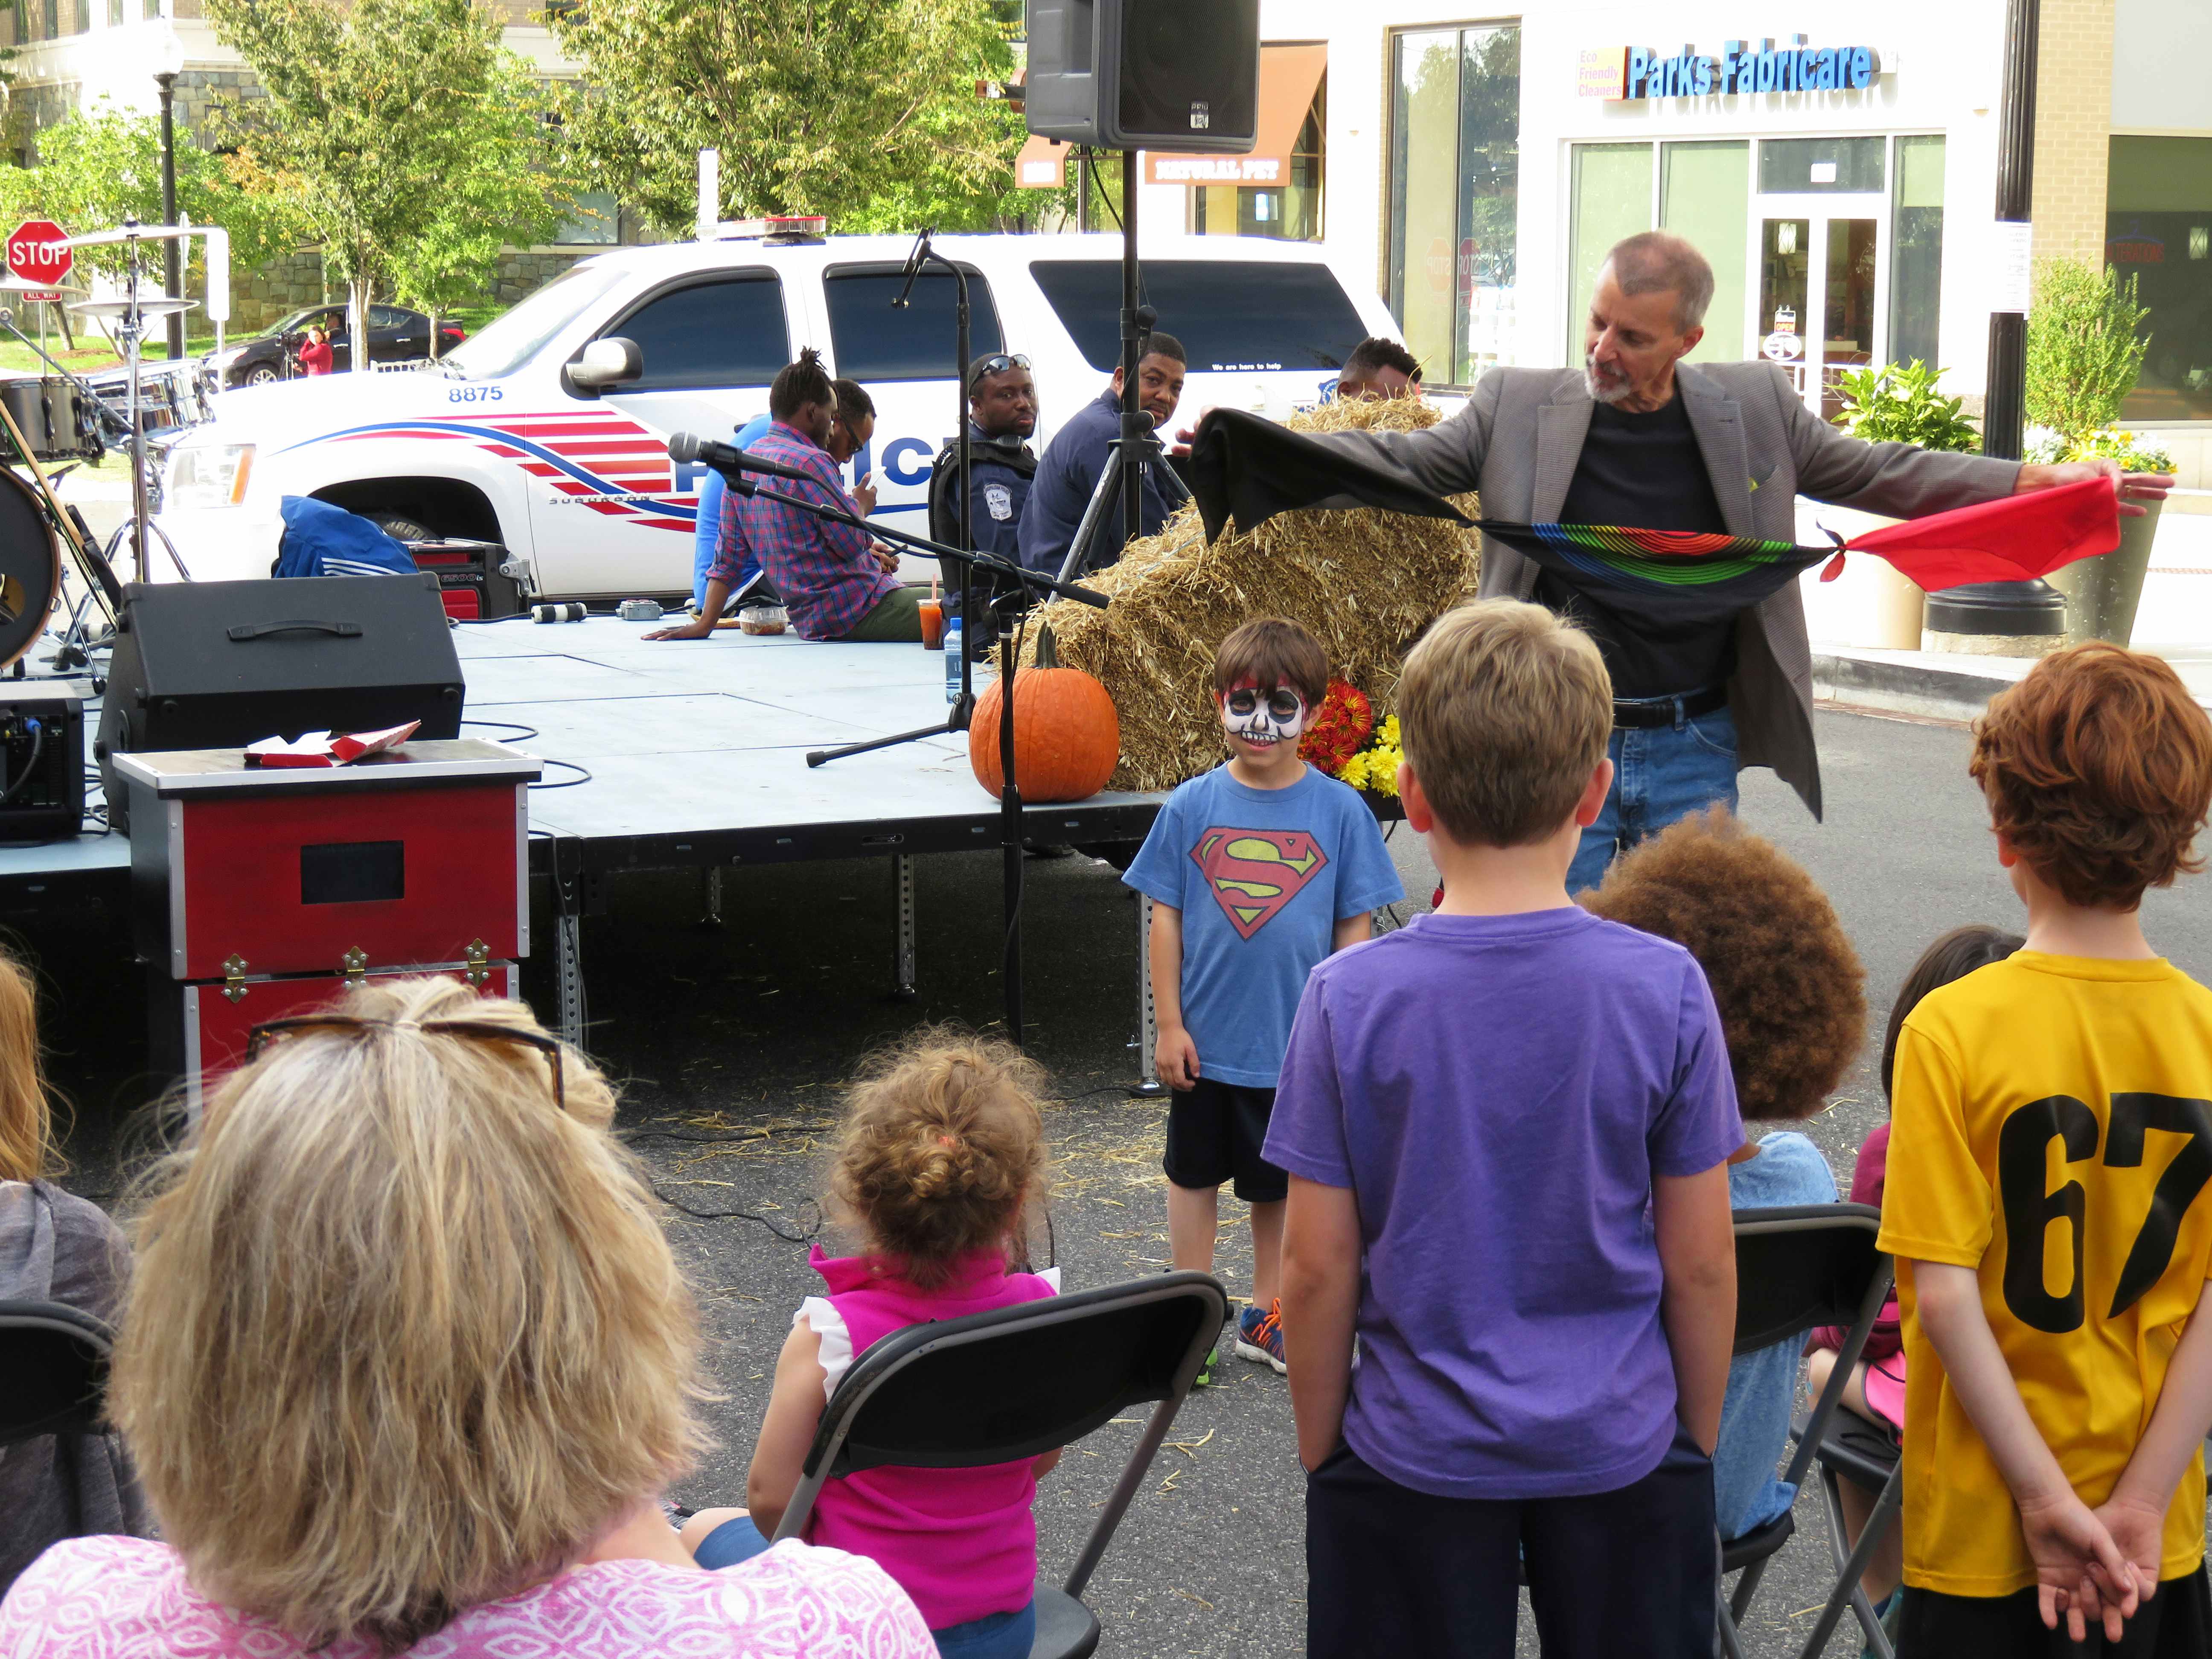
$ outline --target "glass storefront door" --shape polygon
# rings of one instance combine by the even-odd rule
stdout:
[[[1882,322],[1887,295],[1883,204],[1834,198],[1768,198],[1756,201],[1761,221],[1754,273],[1756,349],[1789,371],[1811,408],[1832,419],[1842,406],[1834,383],[1842,371],[1887,361]]]

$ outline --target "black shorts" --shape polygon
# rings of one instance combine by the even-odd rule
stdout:
[[[1545,1659],[1703,1659],[1715,1650],[1718,1567],[1711,1463],[1686,1431],[1681,1430],[1652,1472],[1617,1491],[1583,1497],[1495,1500],[1439,1498],[1395,1484],[1342,1445],[1307,1478],[1308,1653],[1311,1659],[1511,1659],[1516,1653],[1518,1583],[1522,1565]]]
[[[1978,1655],[2005,1656],[2007,1659],[2206,1659],[2212,1655],[2212,1590],[2203,1566],[2191,1575],[2160,1583],[2154,1595],[2139,1606],[2118,1645],[2105,1641],[2100,1627],[2092,1623],[2088,1641],[2078,1645],[2068,1640],[2063,1618],[2057,1631],[2045,1630],[2039,1615],[2038,1591],[2032,1588],[2006,1596],[1978,1598],[1909,1588],[1903,1592],[1897,1648],[1899,1659],[1950,1659]]]
[[[1287,1198],[1288,1173],[1266,1161],[1261,1154],[1276,1090],[1226,1084],[1201,1077],[1190,1091],[1174,1091],[1170,1101],[1164,1166],[1169,1182],[1178,1187],[1194,1189],[1216,1188],[1232,1182],[1235,1196],[1249,1203],[1276,1203]]]

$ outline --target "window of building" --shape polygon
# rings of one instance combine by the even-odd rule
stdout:
[[[1570,230],[1571,301],[1568,314],[1568,362],[1581,362],[1584,355],[1585,328],[1599,272],[1610,249],[1624,238],[1654,228],[1654,148],[1649,143],[1581,145],[1574,149],[1571,173],[1574,202]]]
[[[1516,282],[1521,33],[1517,24],[1504,23],[1394,34],[1389,167],[1388,297],[1409,349],[1421,361],[1431,385],[1469,386],[1485,368],[1509,358]]]
[[[1145,262],[1142,271],[1144,301],[1157,309],[1159,328],[1183,343],[1193,373],[1338,368],[1367,332],[1357,309],[1327,265],[1308,263],[1170,259]],[[1103,374],[1120,365],[1120,267],[1109,260],[1038,259],[1030,267],[1040,289],[1089,364]]]
[[[2148,345],[2136,387],[2121,407],[2124,421],[2212,420],[2212,137],[2114,136],[2111,140],[2106,261],[2124,278],[2134,277],[2139,302],[2149,309]]]
[[[1741,361],[1753,347],[1744,329],[1750,189],[1748,145],[1745,140],[1668,143],[1661,152],[1659,228],[1685,237],[1705,253],[1714,270],[1715,290],[1704,320],[1705,337],[1689,356],[1688,361]]]
[[[1941,135],[1901,137],[1896,140],[1895,189],[1893,195],[1887,356],[1894,362],[1941,365],[1939,326],[1943,233],[1946,139]]]
[[[59,20],[59,0],[44,0],[43,9],[43,29],[40,38],[48,40],[58,38],[60,33]]]
[[[574,196],[569,213],[555,233],[554,243],[562,245],[612,245],[619,240],[619,210],[615,194],[605,191],[585,191]]]
[[[106,21],[109,27],[120,27],[125,21],[125,0],[108,0]]]
[[[1692,361],[1739,361],[1767,352],[1805,388],[1824,386],[1833,413],[1835,377],[1848,367],[1917,359],[1936,366],[1942,252],[1944,141],[1941,136],[1759,141],[1755,165],[1750,140],[1575,145],[1571,155],[1567,361],[1579,361],[1596,276],[1610,248],[1625,237],[1656,227],[1683,235],[1705,253],[1714,270],[1715,292]]]
[[[603,332],[631,339],[640,347],[643,361],[643,376],[626,390],[766,386],[790,358],[789,336],[781,283],[772,274],[763,272],[696,283],[655,295]]]
[[[880,381],[959,380],[962,372],[956,367],[957,283],[943,270],[924,271],[914,283],[906,307],[892,305],[907,284],[895,266],[832,268],[824,276],[823,287],[837,374],[867,385]],[[968,268],[971,357],[1004,350],[1002,331],[987,278]]]
[[[1322,183],[1325,173],[1326,81],[1324,77],[1303,121],[1291,152],[1289,180],[1285,186],[1199,185],[1190,188],[1190,229],[1193,234],[1255,235],[1295,240],[1320,240],[1323,234]]]

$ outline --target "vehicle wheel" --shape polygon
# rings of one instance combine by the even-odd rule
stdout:
[[[441,539],[440,535],[413,518],[398,513],[371,510],[362,514],[380,526],[387,534],[402,542],[433,541]]]
[[[253,365],[244,377],[243,384],[253,386],[276,383],[281,377],[276,367],[264,363]]]

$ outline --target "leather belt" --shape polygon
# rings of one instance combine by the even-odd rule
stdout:
[[[1725,686],[1709,688],[1673,696],[1629,700],[1615,699],[1613,704],[1613,723],[1616,729],[1652,729],[1677,726],[1684,721],[1723,708],[1729,700]]]

